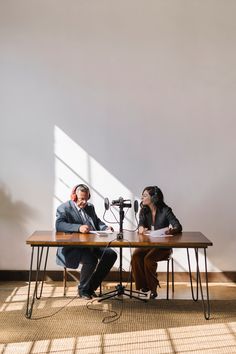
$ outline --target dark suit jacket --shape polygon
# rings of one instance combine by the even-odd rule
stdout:
[[[84,224],[83,220],[81,217],[80,213],[75,204],[72,200],[62,204],[57,208],[56,221],[56,231],[59,232],[69,232],[67,233],[74,232],[79,232],[79,230],[80,226]],[[92,219],[96,230],[104,230],[108,227],[97,217],[93,204],[89,203],[88,203],[84,209],[85,213],[89,215]]]
[[[170,223],[173,228],[174,228],[176,233],[180,232],[182,231],[182,227],[179,221],[176,217],[172,211],[172,209],[165,204],[163,206],[158,208],[156,213],[156,217],[154,225],[154,230],[160,229],[165,227],[169,227]],[[142,226],[151,230],[152,222],[152,216],[150,208],[147,207],[143,207],[140,212],[139,217],[139,226]]]
[[[62,204],[57,208],[56,221],[56,231],[59,232],[71,233],[75,233],[79,232],[80,226],[84,224],[83,220],[78,209],[73,201],[68,201]],[[80,256],[84,250],[82,248],[68,247],[59,247],[57,251],[56,261],[58,265],[76,269],[79,265],[80,261]],[[94,207],[91,203],[88,203],[84,209],[85,213],[89,215],[92,219],[96,230],[104,230],[107,228],[106,224],[101,221],[97,216]]]

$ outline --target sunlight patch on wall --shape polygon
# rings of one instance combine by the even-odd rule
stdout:
[[[124,186],[121,182],[108,171],[97,161],[91,156],[78,144],[73,140],[62,130],[55,125],[54,134],[55,171],[55,184],[54,207],[54,216],[57,206],[66,201],[70,198],[71,189],[77,184],[84,183],[88,185],[91,191],[91,202],[95,204],[97,213],[101,217],[104,212],[104,198],[107,197],[111,200],[119,198],[121,196],[126,199],[134,200],[134,196],[131,191]],[[134,227],[133,209],[127,212],[126,224],[131,222],[131,225],[126,225],[126,227]]]

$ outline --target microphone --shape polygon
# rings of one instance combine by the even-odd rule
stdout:
[[[112,204],[111,202],[112,205],[116,205],[124,202],[125,201],[121,196],[120,198],[116,200],[112,200]]]
[[[135,200],[134,203],[134,209],[135,215],[138,211],[139,209],[139,204],[137,200]]]
[[[121,196],[120,198],[116,200],[112,200],[112,201],[111,205],[114,206],[118,206],[123,208],[128,207],[126,208],[131,208],[131,204],[130,199],[123,199]],[[129,202],[130,203],[125,203],[125,202]]]
[[[105,198],[104,201],[105,210],[109,210],[110,202],[109,204],[109,199],[107,198]]]

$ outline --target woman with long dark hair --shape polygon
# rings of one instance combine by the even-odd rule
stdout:
[[[149,186],[144,188],[142,193],[141,210],[139,216],[139,227],[138,231],[141,235],[148,231],[161,229],[166,227],[169,228],[165,231],[166,235],[171,235],[179,233],[182,231],[182,227],[179,221],[173,213],[171,208],[164,203],[164,199],[162,191],[156,186]],[[132,270],[137,290],[140,290],[144,292],[151,291],[150,297],[154,299],[157,297],[157,287],[159,283],[156,272],[157,268],[157,262],[168,259],[172,252],[172,248],[140,248],[135,249],[131,260]]]

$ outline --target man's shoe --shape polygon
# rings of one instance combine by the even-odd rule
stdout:
[[[79,291],[79,297],[84,299],[88,300],[92,299],[92,296],[88,293],[84,291],[80,290]]]
[[[158,296],[157,292],[152,292],[150,295],[150,299],[154,299]]]
[[[92,291],[91,296],[95,298],[99,297],[98,296],[95,291]]]

